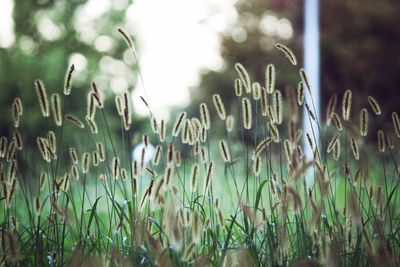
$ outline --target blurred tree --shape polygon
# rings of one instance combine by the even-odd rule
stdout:
[[[400,52],[397,48],[400,38],[399,17],[400,1],[351,0],[343,1],[326,0],[320,2],[321,16],[321,94],[322,100],[321,109],[322,119],[325,119],[325,108],[329,98],[334,93],[338,94],[340,104],[342,95],[346,89],[352,89],[354,107],[352,116],[357,124],[359,114],[355,111],[368,105],[367,100],[368,95],[375,96],[378,102],[384,107],[385,111],[380,120],[385,123],[378,126],[391,130],[390,112],[394,110],[399,111],[399,104],[395,96],[398,96]],[[239,0],[236,5],[238,16],[236,23],[226,32],[222,34],[221,53],[225,62],[224,68],[217,72],[206,72],[202,77],[200,87],[192,89],[193,106],[192,111],[193,115],[198,114],[198,108],[199,100],[207,99],[208,103],[212,106],[210,95],[216,93],[221,94],[226,105],[233,107],[232,111],[236,110],[237,101],[234,97],[233,80],[238,77],[234,69],[234,63],[241,62],[248,70],[253,81],[264,83],[264,73],[267,63],[274,63],[277,71],[277,88],[283,91],[285,85],[295,86],[299,80],[297,72],[290,65],[282,54],[273,47],[274,43],[279,42],[286,44],[295,51],[300,67],[302,64],[303,1],[275,0],[265,1],[257,0],[245,1]],[[369,136],[375,139],[375,134]]]
[[[75,64],[72,92],[68,101],[67,112],[78,116],[83,122],[86,114],[86,101],[91,81],[96,81],[98,87],[109,103],[104,107],[109,114],[118,119],[108,120],[109,125],[114,132],[120,130],[120,121],[115,112],[114,98],[108,100],[107,96],[115,93],[119,93],[135,84],[137,78],[132,55],[128,54],[128,48],[115,28],[124,23],[126,8],[132,1],[107,1],[101,5],[97,5],[96,1],[78,0],[65,1],[43,0],[33,1],[14,1],[13,13],[15,42],[11,47],[6,49],[0,48],[0,102],[2,109],[0,116],[0,136],[11,136],[12,132],[11,109],[11,103],[16,96],[21,97],[24,108],[21,130],[26,146],[36,146],[36,137],[45,135],[49,127],[56,128],[52,118],[47,121],[42,119],[34,87],[34,80],[42,79],[47,89],[48,96],[56,92],[62,94],[65,74],[70,64]],[[76,141],[77,137],[71,133],[76,130],[73,125],[64,127],[64,140],[67,144]]]

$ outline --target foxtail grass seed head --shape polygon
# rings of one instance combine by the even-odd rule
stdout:
[[[337,95],[335,94],[330,97],[326,111],[326,119],[327,125],[330,125],[331,119],[334,112],[335,112],[337,100]]]
[[[370,96],[368,96],[368,102],[373,111],[376,115],[380,115],[381,114],[381,110],[380,106],[374,97]]]
[[[234,87],[236,96],[240,97],[242,94],[243,89],[243,85],[240,79],[235,79],[234,83]]]
[[[128,108],[124,108],[123,116],[123,120],[124,126],[125,131],[129,131],[131,124],[131,120],[132,118]]]
[[[359,160],[359,149],[357,143],[353,137],[350,137],[350,143],[353,155],[356,160]]]
[[[277,91],[274,91],[272,99],[273,99],[273,108],[275,117],[274,121],[279,125],[281,124],[283,119],[282,104],[282,95],[280,91],[279,90],[275,90]]]
[[[182,161],[181,160],[181,153],[178,149],[176,152],[175,150],[175,162],[176,166],[179,166],[177,167],[181,166]]]
[[[10,208],[13,201],[15,197],[17,189],[17,180],[15,179],[14,178],[11,182],[11,183],[7,190],[6,203],[6,207],[9,208]]]
[[[97,142],[96,145],[97,151],[99,156],[99,160],[100,162],[104,162],[106,158],[105,154],[105,150],[104,146],[102,142]]]
[[[201,218],[199,213],[195,210],[192,214],[192,231],[193,243],[194,241],[197,245],[201,240]]]
[[[125,168],[122,168],[121,171],[121,178],[123,181],[127,181],[128,180],[128,176],[127,171]]]
[[[389,131],[387,134],[386,132],[386,137],[389,149],[394,149],[395,146],[393,140],[392,135]]]
[[[284,144],[284,149],[286,158],[288,163],[291,163],[292,159],[292,150],[290,142],[288,139],[285,139]]]
[[[16,143],[17,148],[18,150],[22,150],[23,146],[23,142],[21,134],[19,131],[15,131],[13,135],[13,139]]]
[[[99,94],[95,93],[96,92],[92,92],[90,93],[92,98],[94,101],[94,102],[98,108],[99,107],[101,110],[103,107],[103,102]],[[92,84],[94,84],[93,82]]]
[[[63,178],[61,182],[61,186],[60,187],[62,191],[67,192],[69,190],[70,180],[70,174],[68,173],[66,173]]]
[[[252,85],[253,97],[253,99],[257,101],[258,100],[261,98],[261,86],[258,82],[254,82]]]
[[[275,143],[279,143],[280,140],[279,133],[277,126],[273,123],[272,122],[268,122],[267,125],[267,127],[272,139]]]
[[[182,128],[186,118],[186,112],[181,112],[178,116],[175,122],[173,127],[172,134],[175,138],[176,137],[178,136],[181,129]]]
[[[297,65],[297,61],[295,56],[292,50],[290,49],[286,46],[282,44],[276,42],[275,47],[278,49],[288,58],[291,64],[295,66]]]
[[[243,127],[248,130],[250,130],[252,127],[252,109],[250,100],[248,98],[244,97],[242,100],[242,109],[243,123]]]
[[[96,108],[95,104],[94,99],[91,93],[89,93],[87,99],[87,117],[89,117],[91,121],[92,120],[94,119],[96,112]]]
[[[230,162],[231,160],[231,158],[229,148],[227,145],[225,140],[220,140],[219,143],[220,152],[222,157],[225,163],[226,162]]]
[[[253,157],[254,159],[257,155],[258,156],[263,152],[267,145],[271,142],[271,138],[269,137],[265,138],[264,140],[260,141],[256,147]]]
[[[86,152],[85,152],[82,157],[82,164],[81,169],[82,167],[82,173],[85,174],[89,172],[90,164],[90,154]]]
[[[272,64],[268,64],[266,68],[265,76],[266,82],[265,86],[267,94],[271,94],[274,92],[275,88],[275,75],[276,77],[275,70],[275,66]]]
[[[174,172],[174,165],[170,164],[166,167],[166,168],[164,172],[164,176],[163,177],[165,181],[166,186],[169,186],[170,182]]]
[[[37,195],[35,198],[35,207],[36,215],[39,216],[41,215],[42,206],[41,205],[40,199]]]
[[[115,103],[118,114],[121,116],[123,115],[123,108],[122,99],[121,97],[117,95],[115,98]]]
[[[57,147],[56,136],[54,132],[53,131],[49,131],[48,134],[48,141],[50,150],[54,158],[55,157],[56,159],[57,153]]]
[[[79,161],[77,152],[75,148],[71,147],[70,149],[69,147],[70,156],[73,163],[73,164],[77,165]]]
[[[350,119],[350,115],[352,102],[352,91],[348,90],[346,90],[343,97],[342,102],[342,116],[345,121],[347,121]]]
[[[20,114],[18,106],[18,105],[14,100],[14,103],[12,105],[12,114],[13,124],[15,128],[18,128],[20,123]]]
[[[305,86],[306,86],[309,93],[311,96],[311,88],[306,72],[302,67],[299,71],[299,75],[301,79],[301,80]]]
[[[118,157],[114,157],[112,163],[112,173],[113,179],[117,180],[119,178],[120,172],[120,162]]]
[[[203,126],[206,130],[210,129],[210,115],[209,110],[206,104],[207,103],[201,103],[200,106],[200,115],[201,121],[203,125]]]
[[[132,51],[135,55],[136,54],[135,50],[135,46],[133,41],[132,39],[122,28],[118,27],[117,30],[121,35],[125,41],[127,45]]]
[[[51,102],[53,113],[54,119],[57,126],[61,126],[63,122],[63,119],[61,107],[61,102],[60,95],[55,93],[56,94],[52,94],[51,98]]]
[[[92,152],[93,163],[94,167],[97,167],[99,164],[99,155],[97,150]]]
[[[314,150],[314,144],[310,134],[308,133],[306,133],[307,140],[311,149]]]
[[[83,123],[75,116],[70,114],[67,114],[65,117],[66,119],[74,124],[78,127],[83,129],[85,127]]]
[[[39,185],[41,190],[44,188],[45,183],[47,180],[47,174],[46,172],[42,172],[40,175]]]
[[[328,144],[327,151],[327,153],[330,153],[334,148],[336,144],[339,140],[340,135],[338,134],[336,134],[330,141]]]
[[[63,90],[64,95],[70,95],[72,87],[72,75],[75,69],[75,68],[74,64],[71,64],[67,72],[66,73],[64,85],[64,92]]]
[[[225,120],[226,118],[226,114],[225,107],[223,103],[219,94],[215,94],[212,96],[214,105],[221,120]]]
[[[165,120],[161,120],[160,125],[160,129],[159,134],[160,142],[164,142],[166,137],[166,125]]]
[[[261,113],[263,117],[266,117],[267,115],[268,97],[268,95],[265,88],[261,88]]]
[[[9,145],[7,149],[6,155],[6,159],[8,163],[9,162],[14,159],[15,154],[17,146],[16,142],[14,139]]]
[[[50,113],[49,106],[46,89],[42,81],[40,80],[36,80],[35,83],[36,92],[38,97],[39,102],[41,109],[43,117],[49,117]]]
[[[158,132],[158,124],[156,118],[152,117],[151,120],[151,126],[153,133],[157,134]]]
[[[332,119],[334,124],[337,129],[337,130],[342,131],[343,127],[342,126],[341,120],[338,114],[337,113],[333,113],[332,115]]]
[[[144,144],[146,148],[147,148],[149,144],[148,135],[146,134],[145,133],[142,137],[143,144]]]
[[[153,165],[156,166],[159,164],[161,157],[161,146],[159,145],[157,145],[156,148],[153,159],[152,160]]]
[[[369,119],[368,112],[366,108],[363,108],[360,113],[360,122],[359,120],[360,134],[362,136],[366,136],[368,132],[368,123]]]
[[[9,185],[15,178],[16,176],[17,167],[16,169],[16,161],[14,160],[12,160],[9,165],[8,168],[7,177],[7,181]]]
[[[212,178],[213,172],[213,168],[214,162],[212,161],[210,161],[207,166],[206,171],[206,175],[204,183],[203,195],[206,196],[207,193],[210,186],[210,185]]]
[[[314,120],[316,123],[317,121],[316,117],[315,115],[312,111],[308,104],[306,103],[305,102],[305,106],[309,114],[313,121]]]
[[[304,82],[300,81],[297,86],[297,102],[300,107],[303,104],[304,100]]]
[[[251,91],[251,84],[250,77],[247,71],[241,63],[235,63],[235,69],[237,72],[247,93],[250,93]]]
[[[194,131],[192,125],[191,120],[187,119],[186,118],[183,130],[182,139],[182,143],[188,143],[189,145],[193,145],[194,143]]]
[[[136,178],[138,177],[139,172],[138,168],[139,169],[138,163],[135,159],[132,163],[132,167],[133,177]]]
[[[8,139],[6,137],[2,136],[1,138],[0,136],[0,158],[4,158],[6,155],[7,149]]]
[[[79,180],[79,173],[78,166],[76,165],[72,165],[71,170],[72,177],[76,180]]]
[[[208,156],[207,151],[205,147],[201,147],[200,149],[200,153],[201,159],[203,163],[207,163],[208,161]]]
[[[191,172],[191,183],[190,192],[196,192],[198,183],[199,175],[199,165],[196,163],[192,165]]]
[[[383,131],[381,130],[379,130],[377,135],[378,139],[378,148],[380,152],[384,152],[385,150],[385,145],[386,147],[385,140],[385,136]]]
[[[191,121],[194,131],[194,135],[195,139],[198,139],[200,134],[200,132],[202,125],[201,121],[197,118],[195,118],[195,117],[191,119]]]
[[[203,125],[201,128],[200,137],[200,141],[204,143],[207,141],[207,130]]]
[[[394,128],[396,134],[399,139],[400,137],[400,120],[398,115],[397,112],[392,112],[392,115],[391,115]]]
[[[38,137],[36,138],[38,139],[36,139],[38,147],[43,159],[47,161],[49,161],[50,158],[49,153],[46,147],[46,145],[43,139],[44,138]]]
[[[340,140],[337,140],[335,143],[333,150],[333,156],[335,160],[338,160],[339,159],[341,150],[340,149]]]
[[[172,163],[174,159],[174,147],[173,143],[170,143],[168,147],[167,156],[167,163]]]
[[[255,176],[255,177],[259,177],[261,172],[262,164],[261,158],[260,156],[256,156],[253,162],[253,172]]]
[[[91,117],[87,116],[86,117],[86,121],[90,128],[92,133],[95,134],[99,133],[98,132],[98,130],[97,123],[93,120],[89,118]]]
[[[16,107],[18,110],[19,115],[22,116],[23,114],[23,107],[21,99],[18,97],[15,98],[13,103],[17,104],[16,105]]]
[[[155,171],[148,167],[145,168],[145,169],[147,172],[148,173],[153,177],[157,176],[157,173]]]
[[[232,132],[234,125],[234,117],[233,115],[229,115],[228,117],[227,115],[226,124],[226,128],[228,132]]]

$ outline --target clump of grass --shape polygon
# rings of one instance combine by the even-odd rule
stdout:
[[[335,112],[337,96],[330,97],[324,124],[316,118],[313,102],[309,103],[304,96],[311,91],[305,70],[297,69],[297,58],[287,46],[277,44],[299,75],[297,92],[289,92],[287,101],[280,91],[275,89],[275,66],[267,64],[264,81],[252,81],[249,74],[241,63],[234,64],[239,77],[234,82],[234,92],[240,105],[237,110],[225,107],[221,96],[216,94],[200,103],[198,116],[191,117],[183,110],[172,124],[155,118],[150,109],[151,100],[142,99],[149,109],[151,132],[141,134],[144,145],[138,158],[132,158],[132,105],[129,91],[115,98],[116,114],[109,114],[104,111],[99,87],[93,82],[87,96],[87,127],[69,111],[68,99],[71,94],[81,94],[73,90],[73,64],[67,71],[63,95],[59,92],[51,93],[51,105],[57,129],[47,128],[40,137],[23,136],[22,101],[17,97],[12,104],[13,135],[0,137],[1,233],[0,265],[58,266],[69,265],[95,266],[108,265],[183,266],[196,265],[231,266],[235,263],[248,266],[315,265],[342,266],[400,264],[398,234],[400,230],[398,204],[400,177],[398,164],[400,127],[397,111],[384,111],[373,96],[365,99],[375,114],[392,121],[393,128],[376,131],[377,144],[368,144],[366,137],[372,130],[367,126],[374,123],[366,108],[354,112],[360,115],[354,123],[351,118],[352,94],[350,90],[344,92],[342,103],[342,118]],[[40,110],[45,120],[49,120],[50,112],[46,89],[38,79],[35,84]],[[301,120],[315,120],[321,132],[321,140],[316,140],[312,132],[303,133],[298,124]],[[28,156],[26,144],[30,140],[36,140],[38,149],[27,168],[20,167],[20,162]],[[298,143],[304,133],[314,153],[314,160],[307,162],[303,154],[303,144]],[[66,144],[62,137],[66,127],[73,127],[77,144]],[[110,118],[120,120],[120,137],[112,135],[108,125]],[[118,30],[136,58],[133,41],[124,30]],[[150,142],[156,145],[154,157],[147,159]],[[304,106],[309,113],[301,119],[296,108]],[[215,127],[221,127],[225,136],[216,135]],[[213,114],[208,108],[212,101],[215,107]],[[287,102],[291,105],[289,112],[284,112]],[[88,142],[78,142],[84,136]],[[73,123],[63,124],[64,118]],[[211,122],[213,116],[220,118]],[[235,110],[231,115],[226,110]]]

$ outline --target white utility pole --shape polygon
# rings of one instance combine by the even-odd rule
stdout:
[[[320,120],[320,59],[319,36],[319,5],[318,0],[305,0],[304,11],[304,65],[310,84],[312,95],[312,101],[306,89],[305,100],[313,111],[318,119]],[[305,107],[303,109],[303,141],[304,155],[306,156],[306,160],[309,161],[313,159],[313,152],[309,145],[305,134],[309,133],[318,147],[319,147],[319,131],[318,126],[313,120],[310,124],[309,116]],[[311,169],[306,175],[308,184],[313,181],[312,176],[313,173]]]

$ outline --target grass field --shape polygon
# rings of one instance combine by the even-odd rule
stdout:
[[[352,93],[348,90],[342,95],[332,97],[322,118],[315,118],[313,104],[305,102],[304,95],[310,92],[306,72],[298,67],[295,55],[284,45],[276,44],[299,75],[299,83],[295,91],[283,93],[275,87],[275,67],[271,64],[266,67],[266,79],[260,82],[252,81],[245,68],[239,63],[235,65],[238,76],[233,86],[239,105],[236,114],[227,114],[223,100],[216,94],[202,102],[197,117],[190,117],[183,111],[170,123],[152,117],[151,106],[143,96],[142,100],[149,108],[151,132],[140,134],[144,146],[139,158],[132,158],[133,135],[137,134],[132,128],[132,105],[129,92],[116,96],[115,105],[121,121],[120,135],[116,136],[109,130],[109,118],[103,108],[103,100],[94,82],[88,95],[86,120],[73,116],[75,111],[69,109],[68,96],[77,93],[73,89],[73,65],[67,71],[64,90],[49,96],[42,81],[35,81],[39,109],[49,126],[43,130],[43,136],[23,136],[23,120],[30,115],[23,113],[23,104],[17,97],[11,105],[14,135],[0,138],[1,173],[1,237],[0,264],[6,266],[294,266],[396,266],[400,265],[399,164],[400,122],[396,111],[383,111],[374,97],[366,97],[364,110],[352,109]],[[300,111],[304,105],[308,111],[307,120],[317,121],[321,137],[318,142],[312,133],[302,133]],[[385,114],[393,126],[390,132],[368,130],[376,118]],[[307,136],[308,144],[314,152],[314,158],[308,161],[303,154],[302,136]],[[64,143],[66,128],[74,129],[76,144]],[[121,34],[136,57],[132,40],[119,28]],[[150,160],[146,159],[151,142],[157,147]],[[24,144],[36,142],[36,151],[24,149]],[[366,142],[371,135],[376,143]]]

